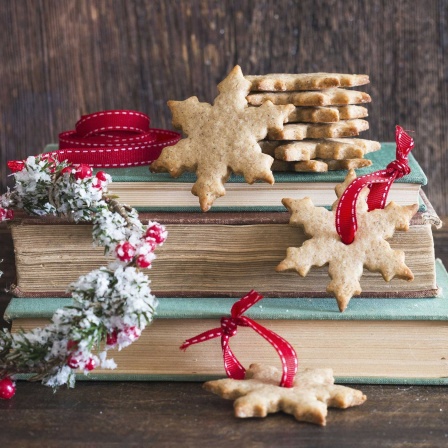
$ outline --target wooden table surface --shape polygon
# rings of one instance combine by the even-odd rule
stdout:
[[[297,422],[290,416],[283,414],[272,415],[264,419],[239,420],[233,417],[232,403],[202,390],[200,383],[174,382],[78,382],[74,390],[61,388],[55,395],[50,388],[20,381],[15,398],[9,401],[0,401],[0,447],[81,447],[199,446],[228,447],[231,442],[236,446],[258,447],[285,446],[316,447],[442,447],[448,445],[448,388],[432,386],[358,386],[369,398],[361,407],[344,410],[330,410],[326,428]],[[5,259],[2,268],[5,273],[0,286],[2,290],[14,279],[13,251],[9,235],[5,228],[0,228],[0,258]],[[448,265],[448,217],[443,229],[434,232],[437,255]],[[10,298],[3,292],[0,296],[0,313]]]

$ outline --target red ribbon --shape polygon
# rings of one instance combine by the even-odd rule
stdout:
[[[150,118],[145,114],[130,110],[109,110],[82,116],[80,120],[76,123],[75,130],[59,133],[59,150],[47,153],[49,157],[54,157],[60,161],[67,161],[72,164],[87,164],[93,167],[106,167],[110,168],[148,165],[158,158],[163,148],[177,143],[181,137],[179,133],[167,130],[150,128]],[[20,171],[24,166],[22,161],[9,161],[8,166],[13,172]]]
[[[59,161],[66,160],[74,164],[84,163],[94,167],[119,167],[148,165],[158,158],[163,148],[178,143],[181,134],[172,131],[150,128],[150,118],[145,114],[130,110],[109,110],[83,116],[76,124],[76,130],[63,132],[59,136],[59,151],[54,152]]]
[[[225,371],[228,377],[239,380],[244,379],[246,370],[241,364],[230,349],[229,342],[230,338],[236,335],[238,325],[252,328],[275,348],[282,362],[282,375],[280,386],[285,387],[293,387],[294,378],[297,371],[298,365],[296,352],[288,342],[277,334],[257,323],[243,314],[252,306],[264,297],[253,290],[239,300],[232,306],[231,313],[231,317],[225,317],[221,318],[221,327],[207,331],[185,341],[179,349],[185,350],[191,345],[209,340],[217,337],[221,337],[221,343],[223,354]]]
[[[377,171],[357,178],[347,187],[340,199],[336,210],[335,221],[336,229],[343,243],[348,245],[354,241],[357,228],[356,206],[358,197],[362,189],[367,186],[370,188],[367,201],[369,211],[379,208],[384,208],[390,188],[395,180],[404,176],[411,172],[408,162],[408,155],[414,146],[414,140],[405,132],[403,128],[397,125],[396,128],[396,159],[387,165],[386,169]]]

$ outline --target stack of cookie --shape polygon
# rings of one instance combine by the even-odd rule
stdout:
[[[274,74],[246,77],[252,84],[250,93],[247,98],[250,105],[256,107],[269,100],[277,105],[292,104],[296,107],[289,115],[283,130],[274,130],[269,132],[268,139],[260,142],[263,152],[274,157],[273,171],[324,172],[330,170],[339,170],[365,167],[371,164],[370,160],[364,158],[365,154],[381,149],[379,142],[355,138],[350,138],[369,128],[368,122],[362,118],[368,117],[368,110],[359,104],[371,102],[370,96],[364,92],[346,89],[370,83],[368,75],[350,75],[323,73],[312,74]]]

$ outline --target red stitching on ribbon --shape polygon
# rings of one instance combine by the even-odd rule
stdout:
[[[369,211],[379,208],[384,208],[390,188],[395,180],[404,176],[411,172],[408,162],[408,155],[414,146],[414,140],[405,132],[403,128],[397,125],[396,128],[396,159],[387,165],[386,169],[381,170],[356,178],[345,190],[340,199],[336,210],[335,219],[335,223],[336,229],[344,244],[350,244],[354,241],[356,232],[358,227],[357,223],[356,206],[359,194],[364,187],[368,186],[370,190],[367,201]]]
[[[298,368],[298,362],[296,353],[294,349],[287,341],[277,334],[259,324],[253,320],[243,315],[248,309],[264,297],[253,290],[239,300],[232,306],[231,313],[231,317],[225,317],[221,318],[221,326],[207,331],[187,340],[181,345],[180,349],[185,350],[191,345],[206,341],[217,337],[221,337],[221,343],[224,361],[224,367],[227,374],[230,378],[237,379],[244,379],[246,370],[241,364],[235,356],[229,346],[230,338],[236,335],[238,326],[250,327],[271,344],[277,352],[280,358],[282,365],[282,377],[280,382],[280,386],[285,387],[293,387],[294,378]]]

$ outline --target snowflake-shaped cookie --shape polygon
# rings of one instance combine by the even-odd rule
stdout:
[[[327,287],[327,291],[335,295],[340,311],[344,311],[353,295],[359,295],[362,291],[359,281],[363,273],[363,267],[375,272],[380,272],[385,280],[389,281],[395,277],[410,281],[415,277],[404,262],[405,254],[400,250],[393,250],[386,240],[392,237],[395,230],[408,230],[410,220],[417,210],[419,205],[400,206],[391,201],[384,209],[376,209],[369,212],[366,200],[369,190],[366,186],[360,193],[356,207],[358,228],[354,242],[349,245],[344,244],[337,233],[335,225],[335,213],[339,199],[347,186],[357,177],[352,169],[343,183],[336,187],[337,200],[330,211],[322,207],[315,207],[309,198],[297,200],[291,199],[282,199],[283,203],[291,213],[290,224],[296,226],[303,226],[306,234],[311,237],[300,248],[288,247],[286,258],[277,266],[276,271],[296,271],[302,276],[306,276],[311,267],[329,265],[328,271],[331,281]]]
[[[322,425],[326,425],[327,407],[346,408],[364,403],[366,397],[361,391],[338,385],[334,385],[333,369],[309,369],[297,374],[292,388],[286,388],[278,386],[282,372],[275,367],[252,364],[247,371],[245,380],[223,379],[204,383],[204,388],[226,399],[235,400],[234,405],[235,416],[242,418],[251,417],[264,417],[269,413],[274,413],[280,411],[293,415],[297,420]]]
[[[276,106],[267,100],[261,107],[248,107],[246,99],[252,84],[244,78],[240,67],[236,66],[218,86],[219,94],[212,105],[199,102],[196,96],[183,101],[169,101],[168,103],[173,115],[173,125],[181,129],[188,137],[179,141],[176,145],[164,148],[161,155],[151,166],[152,172],[168,172],[176,178],[186,171],[196,172],[197,180],[192,189],[192,193],[199,197],[200,205],[203,211],[209,210],[215,199],[225,194],[224,184],[232,172],[244,175],[245,180],[250,184],[259,179],[274,184],[274,179],[270,169],[274,158],[263,153],[257,142],[263,139],[270,130],[281,130],[285,121],[294,108],[292,105]]]

